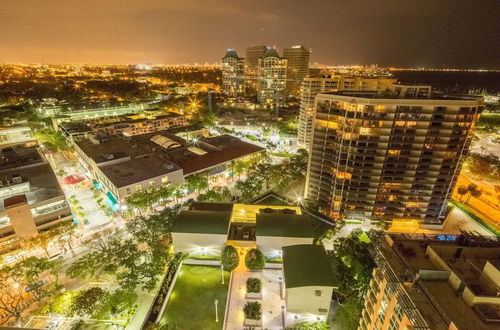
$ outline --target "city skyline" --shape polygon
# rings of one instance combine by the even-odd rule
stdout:
[[[311,63],[323,63],[327,65],[367,65],[376,63],[385,66],[494,69],[499,67],[500,47],[498,41],[499,21],[494,19],[500,11],[500,3],[491,0],[454,2],[447,0],[402,4],[392,0],[381,3],[343,3],[339,1],[317,1],[314,6],[297,2],[250,3],[229,3],[214,0],[209,7],[194,0],[180,3],[154,1],[138,4],[122,0],[119,7],[113,2],[67,2],[55,1],[40,3],[29,0],[17,1],[4,1],[1,6],[2,16],[0,27],[4,32],[0,38],[0,62],[17,63],[98,63],[121,64],[149,63],[158,64],[212,63],[221,61],[224,49],[233,48],[242,51],[249,46],[264,44],[277,47],[280,51],[292,45],[303,44],[312,49]],[[480,61],[477,57],[478,52],[482,53]]]

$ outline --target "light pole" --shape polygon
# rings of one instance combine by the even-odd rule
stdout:
[[[224,269],[222,263],[221,265],[221,281],[223,285],[224,283]]]
[[[214,321],[218,322],[218,300],[216,299],[214,300],[215,310],[216,320]]]

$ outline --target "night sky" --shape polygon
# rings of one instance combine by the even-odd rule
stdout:
[[[215,1],[209,0],[0,0],[0,62],[49,63],[135,63],[172,64],[218,62],[227,48],[236,48],[242,57],[247,46],[265,44],[282,48],[301,43],[313,49],[311,63],[334,64],[374,64],[413,67],[430,66],[435,67],[500,68],[500,0],[251,0]]]

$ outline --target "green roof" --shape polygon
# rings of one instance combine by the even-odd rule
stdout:
[[[291,214],[275,213],[260,213],[256,215],[256,236],[288,237],[296,237],[313,238],[314,236],[311,219],[306,215]]]
[[[227,235],[231,214],[231,212],[211,211],[188,210],[180,212],[173,224],[171,232],[174,233],[190,233],[213,234],[222,234]]]
[[[328,257],[324,248],[322,245],[309,245],[298,245],[286,246],[282,248],[283,262],[283,268],[286,288],[292,288],[310,286],[320,286],[337,287]]]

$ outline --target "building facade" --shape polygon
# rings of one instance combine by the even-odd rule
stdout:
[[[245,83],[248,94],[256,94],[259,84],[259,59],[262,59],[267,49],[267,46],[253,46],[246,49],[245,66]]]
[[[261,106],[266,108],[273,109],[284,104],[285,100],[285,91],[287,75],[287,59],[280,57],[276,49],[271,47],[268,47],[263,57],[258,60],[259,84],[257,96]]]
[[[422,223],[441,224],[446,216],[446,206],[452,192],[461,168],[463,156],[467,154],[482,107],[482,99],[475,97],[432,96],[430,86],[411,86],[395,85],[391,93],[363,92],[342,92],[316,95],[315,118],[307,179],[307,196],[312,202],[316,202],[323,213],[335,218],[359,216],[378,221],[400,221],[406,223]]]
[[[245,59],[238,57],[237,52],[233,49],[228,49],[225,55],[222,59],[222,91],[226,94],[231,97],[239,97],[244,95],[245,87]]]
[[[358,330],[399,329],[420,329],[424,330],[475,329],[480,330],[497,329],[500,322],[500,299],[498,292],[500,285],[500,274],[499,265],[500,247],[499,243],[478,237],[468,237],[464,235],[447,237],[443,242],[442,237],[429,235],[404,236],[386,235],[372,252],[378,267],[374,269],[369,289],[365,297],[364,309],[359,324]]]
[[[309,70],[310,49],[307,48],[301,45],[298,45],[283,49],[283,57],[287,59],[287,68],[286,95],[289,96],[300,97],[300,89],[302,81],[308,74]]]
[[[66,201],[65,196],[50,165],[38,151],[36,147],[20,147],[2,151],[0,159],[0,197],[2,201],[0,205],[0,250],[10,247],[20,238],[33,236],[63,221],[72,221],[71,211]]]
[[[300,107],[299,118],[298,141],[299,146],[310,150],[311,141],[314,119],[314,108],[316,94],[323,93],[335,92],[342,90],[354,90],[377,91],[382,92],[390,88],[396,83],[396,79],[388,78],[349,77],[341,75],[329,74],[331,75],[321,75],[305,77],[302,82]]]

